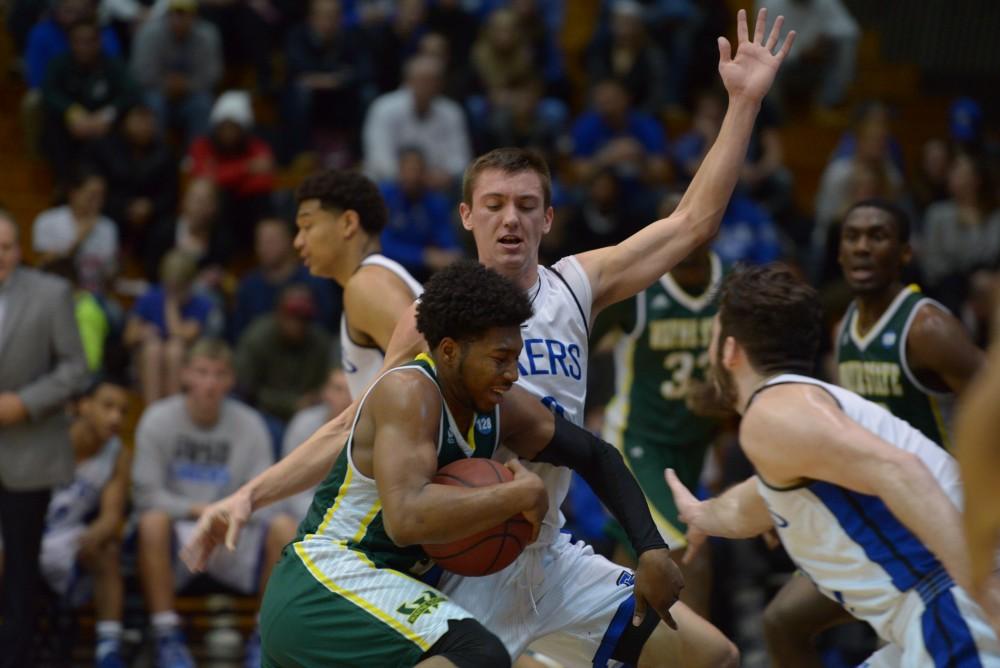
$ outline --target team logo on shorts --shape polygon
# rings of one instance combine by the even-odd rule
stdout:
[[[415,624],[419,618],[426,613],[432,612],[438,608],[440,604],[446,600],[445,597],[431,590],[426,590],[421,596],[411,603],[405,603],[398,608],[397,612],[407,616],[407,621],[411,624]]]
[[[618,577],[616,583],[617,586],[631,587],[634,586],[635,580],[634,573],[626,570],[623,570]]]

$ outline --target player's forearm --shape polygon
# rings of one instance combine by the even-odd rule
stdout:
[[[774,526],[765,506],[756,489],[756,478],[752,477],[732,487],[721,495],[703,503],[697,520],[693,522],[699,529],[712,536],[734,539],[750,538],[761,534]]]
[[[961,530],[961,518],[958,510],[944,493],[937,481],[923,463],[915,456],[910,455],[880,467],[871,473],[877,477],[877,494],[896,518],[906,526],[940,561],[959,585],[968,588],[969,582],[968,556]]]
[[[686,216],[690,227],[701,242],[715,235],[743,168],[751,134],[760,106],[760,100],[737,96],[730,98],[728,109],[716,140],[699,167],[677,208],[677,213]]]
[[[417,493],[390,507],[384,508],[383,516],[387,530],[395,543],[401,545],[446,543],[464,538],[496,526],[533,506],[537,494],[545,494],[544,488],[534,489],[518,480],[485,487],[471,488],[434,484],[427,484]]]
[[[323,426],[287,456],[265,470],[243,486],[238,493],[246,495],[253,511],[311,488],[320,483],[331,469],[346,443],[356,409],[356,403],[352,403],[343,413]]]

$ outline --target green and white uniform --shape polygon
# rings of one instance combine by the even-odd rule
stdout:
[[[722,262],[712,252],[710,284],[700,296],[691,296],[668,274],[634,298],[614,306],[605,313],[625,334],[615,345],[616,392],[606,411],[604,438],[620,449],[649,501],[652,514],[666,540],[673,547],[685,546],[685,526],[679,522],[677,509],[672,496],[663,481],[663,470],[667,467],[675,469],[683,482],[692,489],[697,485],[707,449],[717,433],[718,421],[694,415],[686,406],[689,381],[703,378],[707,367],[712,321],[717,309],[714,298],[723,276]]]
[[[294,542],[289,545],[271,574],[261,608],[263,666],[412,666],[448,629],[448,621],[473,617],[438,590],[416,579],[433,565],[419,546],[400,547],[394,544],[384,528],[381,503],[375,481],[361,473],[354,465],[352,453],[357,416],[346,446],[317,492]],[[438,450],[438,468],[467,457],[491,458],[499,440],[499,408],[490,414],[475,414],[468,435],[461,435],[442,397]],[[438,383],[430,358],[423,354],[413,362],[388,372],[422,373]],[[357,413],[363,411],[366,394]]]
[[[880,318],[863,337],[858,330],[858,309],[856,300],[849,307],[838,332],[837,351],[838,384],[882,406],[894,415],[906,421],[933,441],[944,447],[949,447],[950,443],[940,408],[940,400],[949,394],[930,389],[916,377],[909,366],[906,354],[906,343],[911,325],[919,309],[928,303],[947,312],[945,307],[923,295],[915,284],[903,288]]]

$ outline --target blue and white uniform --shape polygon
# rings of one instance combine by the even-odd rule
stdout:
[[[384,351],[376,346],[357,343],[350,338],[346,312],[341,317],[340,331],[341,359],[352,399],[359,397],[381,369],[384,361]],[[422,285],[399,263],[380,254],[374,254],[364,258],[359,267],[368,266],[380,266],[390,271],[403,281],[413,294],[414,301],[423,291]]]
[[[890,645],[869,658],[868,666],[945,667],[1000,667],[1000,644],[977,605],[954,582],[931,551],[892,514],[881,498],[856,492],[828,482],[814,481],[786,488],[773,487],[758,476],[756,485],[771,514],[785,550],[826,596],[839,602],[856,617],[869,623]],[[961,509],[962,491],[957,463],[949,454],[910,425],[883,408],[848,390],[807,377],[788,374],[770,379],[759,391],[781,384],[810,384],[826,390],[849,418],[891,444],[919,457],[950,500]]]
[[[54,490],[48,509],[40,556],[40,567],[45,580],[54,591],[62,596],[67,596],[77,580],[78,574],[76,555],[79,549],[80,538],[90,522],[99,510],[102,492],[112,477],[122,446],[119,437],[111,437],[96,454],[76,464],[73,480]]]
[[[573,543],[561,530],[565,520],[559,510],[568,491],[572,473],[568,468],[542,464],[526,464],[543,479],[549,494],[549,510],[538,538],[510,567],[490,576],[468,578],[445,573],[437,586],[501,638],[514,658],[529,646],[566,666],[606,666],[623,630],[630,624],[634,605],[632,573],[598,555],[584,542]],[[589,330],[593,297],[590,282],[576,258],[567,256],[551,268],[539,267],[539,279],[527,292],[534,314],[521,328],[524,346],[519,359],[519,385],[537,395],[546,405],[579,426],[583,421],[586,390]],[[502,447],[495,458],[503,462],[515,455]]]

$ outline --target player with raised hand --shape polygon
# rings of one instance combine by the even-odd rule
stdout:
[[[525,344],[519,362],[520,384],[573,423],[583,421],[589,328],[600,310],[647,287],[715,233],[741,170],[759,107],[794,39],[790,32],[778,49],[782,19],[767,33],[765,9],[759,13],[751,41],[744,10],[738,15],[738,43],[735,56],[727,39],[719,38],[720,72],[731,100],[717,139],[674,213],[653,223],[620,244],[565,258],[550,268],[538,266],[538,247],[552,224],[551,185],[547,166],[535,153],[516,149],[499,149],[477,159],[466,172],[460,212],[464,226],[474,234],[480,262],[506,276],[527,292],[535,312],[524,328]],[[633,575],[591,554],[580,556],[588,547],[571,544],[559,531],[563,521],[557,510],[568,489],[568,470],[547,466],[542,474],[551,497],[550,512],[535,547],[515,562],[516,582],[528,584],[529,597],[513,606],[494,605],[482,618],[494,615],[493,630],[507,630],[517,642],[550,635],[545,653],[570,664],[622,657],[657,664],[683,655],[688,665],[721,666],[736,663],[736,649],[713,627],[681,605],[673,609],[682,633],[674,634],[643,613],[643,596],[633,597]],[[288,457],[234,495],[211,509],[185,555],[189,564],[197,568],[223,539],[230,544],[253,510],[317,483],[332,465],[343,444],[354,408],[330,423]],[[453,593],[466,605],[492,602],[500,574],[484,578],[456,580],[441,586],[465,589]],[[422,347],[419,339],[405,336],[414,331],[412,316],[400,319],[398,362]],[[552,595],[546,600],[560,610],[547,612],[540,607],[542,584],[554,591],[569,584],[574,606],[565,606]],[[662,567],[641,554],[634,582],[639,590]],[[586,578],[570,577],[579,557],[592,567]],[[634,605],[636,626],[616,622],[632,616]]]
[[[962,492],[956,460],[915,428],[859,395],[809,376],[820,345],[822,315],[817,293],[784,267],[774,265],[735,271],[723,286],[710,349],[710,374],[722,404],[741,413],[740,443],[757,474],[710,501],[699,502],[669,468],[665,474],[683,520],[688,525],[689,554],[710,535],[731,538],[753,537],[775,527],[787,552],[823,593],[872,626],[887,643],[864,666],[1000,666],[1000,643],[968,593],[969,566],[959,518]]]

